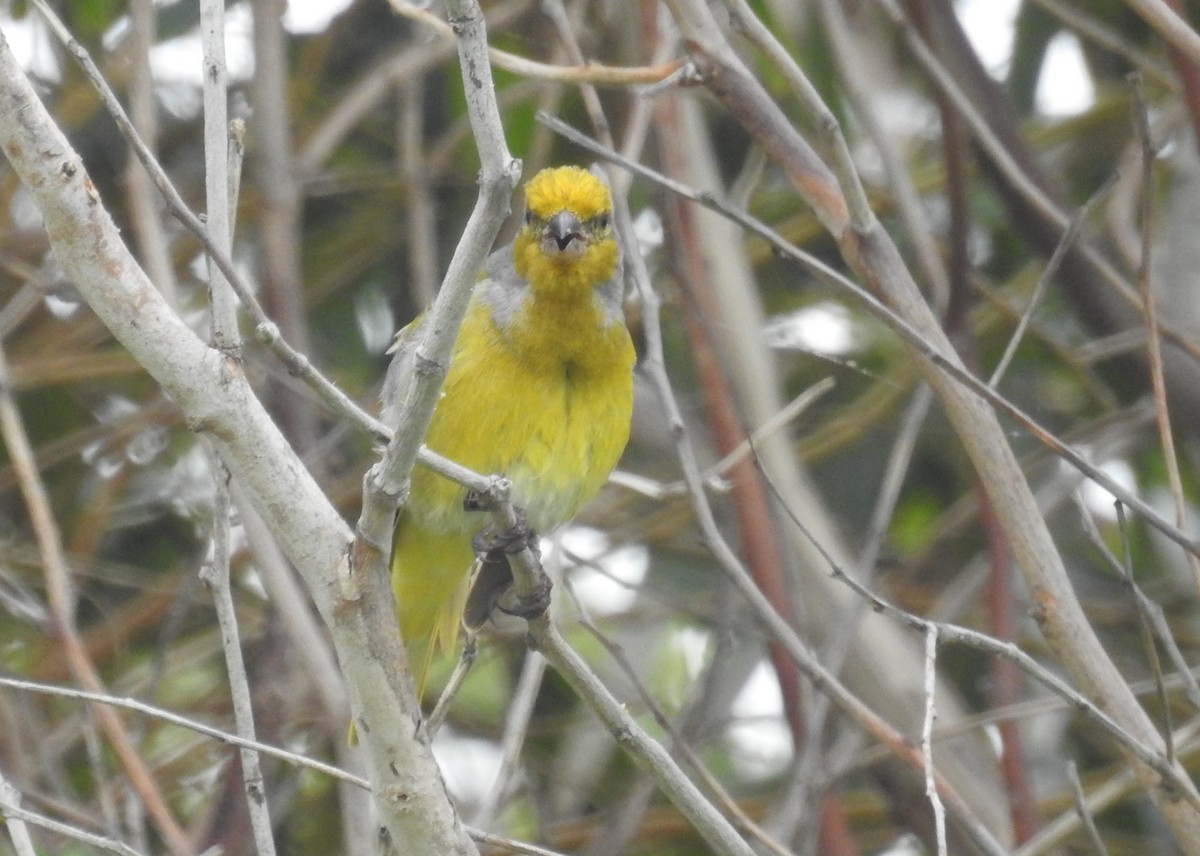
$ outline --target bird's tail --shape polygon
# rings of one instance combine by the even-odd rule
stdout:
[[[469,575],[474,556],[469,537],[460,531],[444,531],[431,528],[402,515],[397,524],[391,566],[391,574],[401,632],[408,652],[409,662],[418,696],[423,694],[430,668],[436,656],[453,649],[457,640],[468,589]]]

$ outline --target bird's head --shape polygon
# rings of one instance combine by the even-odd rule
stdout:
[[[524,222],[514,242],[514,260],[518,273],[532,281],[546,276],[559,277],[597,284],[610,278],[615,270],[619,254],[612,229],[612,204],[609,189],[601,179],[587,170],[574,166],[546,168],[532,178],[525,186],[526,211]]]

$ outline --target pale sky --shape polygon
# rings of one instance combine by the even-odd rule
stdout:
[[[1094,89],[1087,73],[1078,41],[1072,35],[1061,33],[1051,41],[1048,48],[1037,93],[1037,106],[1040,112],[1052,116],[1073,115],[1090,107],[1094,99]],[[956,7],[966,33],[987,68],[995,75],[1002,76],[1007,72],[1014,36],[1014,22],[1021,0],[958,0]]]

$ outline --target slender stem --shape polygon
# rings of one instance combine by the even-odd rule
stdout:
[[[16,852],[17,856],[36,856],[36,851],[24,820],[19,814],[21,810],[20,801],[20,793],[4,776],[0,770],[0,816],[4,816],[5,825]]]
[[[931,624],[926,627],[925,636],[925,704],[926,710],[923,722],[921,744],[925,768],[926,796],[930,799],[934,814],[937,851],[938,856],[946,856],[947,850],[945,808],[940,798],[934,776],[932,740],[933,726],[936,719],[936,663],[938,632],[936,625]]]
[[[200,9],[203,62],[203,91],[207,230],[217,248],[228,256],[233,245],[233,224],[239,187],[231,184],[231,154],[240,175],[240,147],[231,146],[227,104],[228,77],[225,56],[225,20],[223,0],[202,0]],[[215,487],[209,562],[200,574],[212,592],[219,626],[237,731],[244,739],[255,740],[255,728],[250,685],[245,666],[230,581],[230,473],[210,442],[204,443]],[[232,358],[240,360],[241,348],[236,298],[229,282],[209,257],[209,291],[212,345]],[[268,801],[258,754],[251,749],[240,749],[241,775],[248,814],[258,856],[274,856],[275,850]]]
[[[367,780],[317,760],[254,740],[250,740],[156,706],[133,699],[120,697],[109,694],[10,678],[0,676],[0,685],[23,691],[77,700],[135,712],[206,736],[240,749],[248,749],[300,767],[306,768],[366,790],[370,790],[370,784]]]
[[[0,812],[14,842],[18,856],[37,856],[24,824],[34,825],[96,848],[124,856],[142,856],[142,854],[122,842],[90,833],[77,827],[58,821],[41,814],[24,809],[4,794],[8,786],[0,784]]]
[[[228,257],[231,252],[233,234],[230,209],[229,162],[227,91],[228,80],[224,40],[225,20],[223,0],[203,0],[200,4],[200,28],[203,59],[202,77],[205,172],[206,231],[218,251]],[[237,320],[237,301],[228,281],[211,256],[208,260],[210,314],[212,323],[211,341],[215,347],[232,355],[240,354],[241,342]]]
[[[751,856],[754,852],[729,823],[679,769],[662,746],[648,735],[621,704],[611,695],[578,654],[568,645],[547,617],[530,620],[530,631],[533,644],[542,653],[561,676],[601,719],[638,767],[652,776],[667,797],[689,820],[715,853]]]
[[[527,78],[565,83],[588,83],[597,85],[618,86],[656,83],[667,79],[683,65],[683,61],[678,59],[651,67],[626,68],[607,66],[597,63],[582,64],[576,67],[551,66],[490,47],[487,55],[495,66]],[[448,40],[456,35],[455,14],[452,10],[449,23],[441,20],[426,9],[402,0],[389,0],[393,10],[403,17],[420,22]]]
[[[230,553],[229,530],[230,507],[229,488],[230,474],[218,454],[210,447],[208,451],[211,472],[217,483],[213,515],[209,562],[201,573],[202,578],[212,591],[226,665],[236,727],[239,735],[247,741],[256,741],[251,689],[245,666],[230,580]],[[241,772],[251,827],[259,856],[273,856],[275,850],[266,790],[258,753],[246,746],[240,749]]]

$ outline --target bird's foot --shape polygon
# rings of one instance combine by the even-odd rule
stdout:
[[[518,523],[509,529],[498,533],[489,528],[475,535],[471,542],[481,565],[470,592],[463,617],[465,625],[471,629],[477,629],[488,621],[494,609],[521,618],[530,619],[542,615],[550,605],[552,584],[548,577],[540,570],[535,588],[532,592],[520,594],[514,590],[510,556],[529,548],[537,552],[538,538],[521,513]]]
[[[486,563],[488,557],[498,554],[506,556],[518,553],[527,548],[537,551],[538,547],[538,535],[529,525],[524,512],[519,508],[515,508],[517,522],[507,530],[497,532],[494,528],[489,527],[476,534],[472,539],[472,546],[477,556]]]

